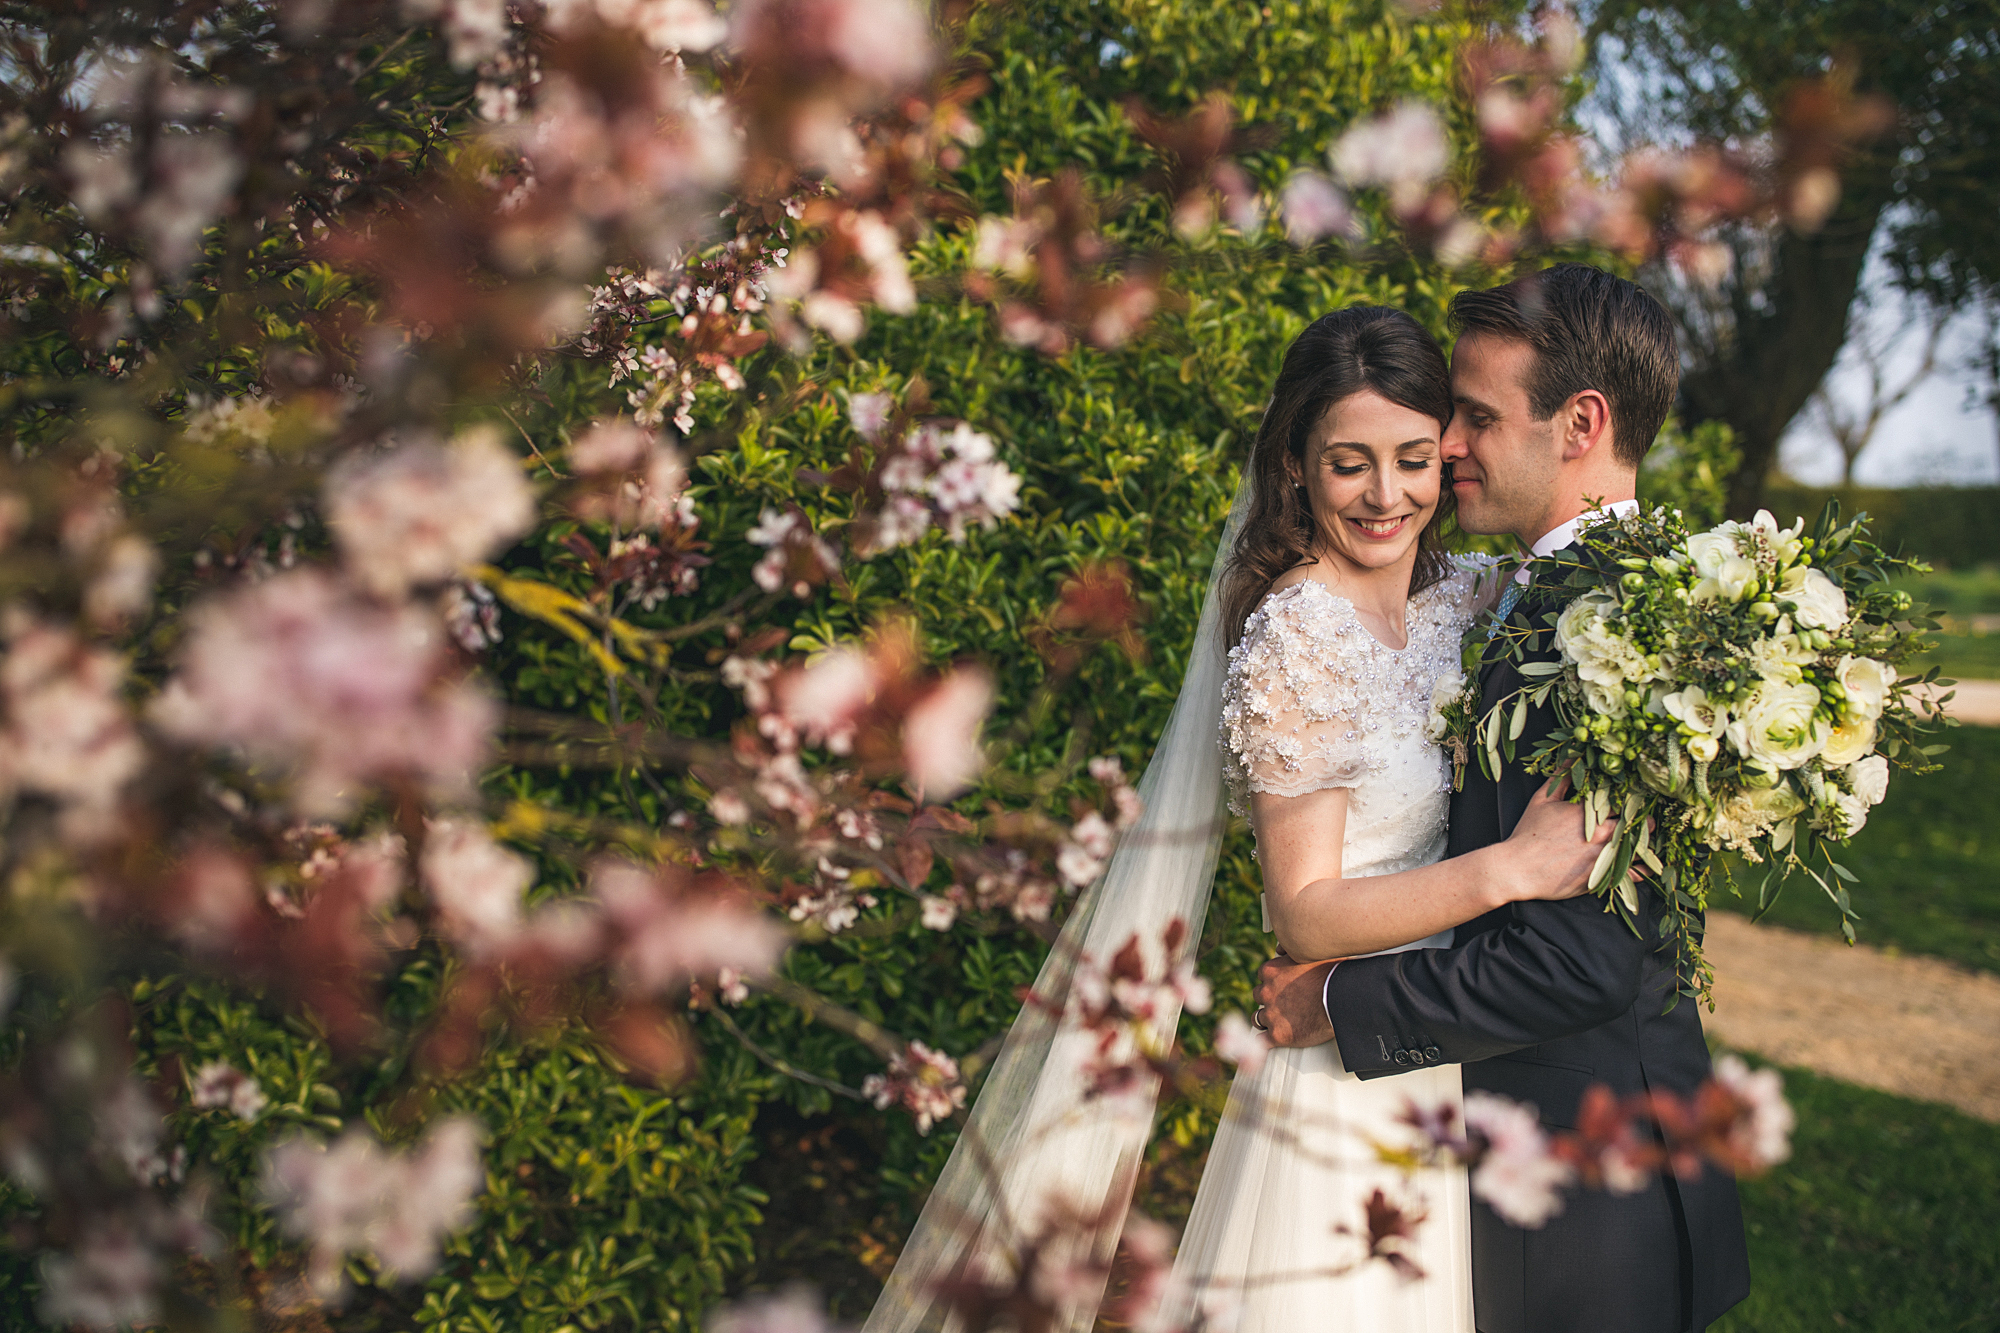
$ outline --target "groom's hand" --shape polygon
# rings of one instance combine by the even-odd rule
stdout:
[[[1324,987],[1333,961],[1300,964],[1281,954],[1262,964],[1253,994],[1273,1045],[1281,1047],[1312,1047],[1332,1040],[1335,1032],[1325,1010]]]

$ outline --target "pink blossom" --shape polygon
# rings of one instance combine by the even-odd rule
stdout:
[[[866,439],[873,440],[880,434],[887,424],[893,404],[889,395],[884,393],[851,394],[849,401],[849,420],[853,428]]]
[[[299,569],[209,600],[190,612],[178,670],[152,707],[152,718],[165,734],[188,743],[239,747],[253,759],[288,767],[293,777],[293,804],[308,814],[336,814],[351,805],[365,781],[414,777],[436,796],[467,792],[472,770],[482,759],[495,714],[491,701],[467,682],[448,679],[447,631],[434,613],[412,605],[381,606],[356,598],[323,572]]]
[[[432,820],[426,833],[420,864],[421,877],[437,907],[444,932],[474,958],[501,950],[513,942],[520,933],[523,897],[534,881],[534,868],[527,859],[495,843],[482,823],[461,819]]]
[[[723,967],[752,978],[770,974],[790,939],[785,929],[734,892],[697,892],[662,881],[669,872],[651,871],[627,861],[607,858],[593,866],[589,884],[611,930],[613,968],[623,986],[642,993],[657,993],[695,978],[716,975]]]
[[[134,209],[133,219],[155,264],[165,275],[179,276],[200,253],[202,233],[215,221],[242,174],[243,165],[224,134],[213,132],[161,135],[153,146],[153,181]]]
[[[977,735],[995,695],[991,678],[981,667],[961,667],[953,671],[906,714],[903,731],[904,762],[911,781],[922,799],[937,802],[948,800],[969,786],[985,765]]]
[[[921,913],[921,923],[924,928],[937,931],[949,930],[958,916],[958,906],[949,898],[923,894],[920,899]]]
[[[114,627],[143,611],[150,603],[159,564],[158,556],[150,544],[135,535],[126,534],[113,540],[105,550],[84,592],[84,612],[89,621],[101,626]]]
[[[441,582],[505,546],[526,532],[537,517],[534,497],[513,454],[501,445],[497,430],[481,426],[463,433],[449,446],[429,442],[406,445],[383,454],[346,457],[328,474],[325,499],[328,520],[345,559],[363,584],[386,596],[402,595],[411,585]]]
[[[639,5],[634,24],[648,45],[662,52],[705,52],[720,44],[728,34],[728,25],[705,0],[648,0]]]
[[[1471,1191],[1511,1225],[1537,1229],[1563,1210],[1562,1189],[1574,1180],[1574,1169],[1554,1155],[1533,1109],[1480,1090],[1465,1094],[1464,1113],[1467,1130],[1483,1147],[1471,1176]]]
[[[38,1311],[47,1324],[63,1327],[80,1324],[97,1331],[152,1325],[158,1318],[157,1290],[165,1267],[153,1244],[123,1218],[105,1220],[90,1228],[72,1252],[47,1254],[40,1263],[43,1291]]]
[[[851,746],[856,720],[869,703],[877,684],[877,673],[867,654],[853,647],[838,647],[823,654],[806,667],[780,675],[773,686],[781,719],[812,743],[824,743],[836,754],[845,754]]]
[[[1294,245],[1306,245],[1333,234],[1345,234],[1352,227],[1352,214],[1345,196],[1329,178],[1315,171],[1298,171],[1285,183],[1278,207],[1288,238]]]
[[[705,1326],[707,1333],[836,1333],[835,1326],[829,1322],[821,1305],[809,1291],[795,1287],[779,1295],[752,1296],[734,1304],[722,1306],[712,1312]]]
[[[472,1220],[472,1199],[485,1185],[479,1150],[480,1127],[467,1117],[452,1117],[434,1125],[422,1143],[404,1151],[388,1150],[365,1129],[353,1127],[331,1146],[296,1137],[278,1144],[265,1154],[262,1193],[287,1233],[311,1243],[311,1283],[322,1295],[329,1295],[340,1287],[342,1262],[349,1253],[368,1253],[403,1280],[423,1277],[435,1268],[441,1238]]]
[[[1223,1059],[1238,1066],[1241,1073],[1254,1074],[1259,1070],[1270,1049],[1269,1036],[1255,1029],[1240,1013],[1231,1012],[1223,1017],[1218,1025],[1214,1041],[1214,1051]]]
[[[880,1110],[897,1103],[913,1115],[920,1133],[925,1135],[936,1121],[948,1118],[965,1104],[966,1090],[960,1079],[959,1064],[948,1055],[934,1051],[919,1041],[911,1041],[906,1050],[891,1058],[887,1074],[869,1075],[864,1081],[862,1090]]]
[[[468,653],[478,653],[500,642],[499,607],[493,593],[483,584],[472,580],[458,579],[448,584],[440,596],[439,608],[452,639]]]
[[[194,1107],[208,1109],[227,1109],[244,1121],[253,1121],[268,1103],[268,1099],[255,1079],[237,1070],[225,1061],[209,1061],[198,1069],[191,1080],[190,1100]]]
[[[1766,1168],[1786,1160],[1790,1155],[1790,1135],[1796,1124],[1796,1115],[1783,1096],[1781,1075],[1772,1068],[1753,1070],[1735,1054],[1725,1054],[1715,1062],[1715,1080],[1750,1108],[1747,1123],[1740,1121],[1731,1145],[1758,1167]]]
[[[1334,167],[1353,186],[1388,186],[1397,208],[1408,209],[1432,182],[1444,174],[1450,163],[1450,148],[1441,119],[1433,108],[1419,101],[1405,101],[1384,115],[1373,117],[1347,129],[1329,153]]]
[[[0,661],[0,699],[5,705],[4,725],[0,725],[0,800],[15,789],[43,794],[64,803],[66,827],[72,836],[94,837],[103,831],[122,788],[142,768],[146,753],[120,695],[126,673],[117,658],[102,650],[87,647],[70,631],[34,621],[14,633]]]

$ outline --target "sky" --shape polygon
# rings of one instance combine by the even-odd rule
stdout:
[[[2000,444],[1994,415],[1982,406],[1968,406],[1969,377],[1950,368],[1966,358],[1972,331],[1963,323],[1947,328],[1939,360],[1945,368],[1924,379],[1904,402],[1884,417],[1856,469],[1857,483],[1876,486],[1953,485],[1990,485],[2000,482]],[[1780,464],[1789,475],[1808,484],[1834,484],[1840,479],[1841,455],[1823,426],[1809,410],[1796,419],[1781,445]],[[1829,391],[1843,402],[1859,405],[1868,393],[1868,375],[1847,352],[1829,376]],[[1906,380],[1921,361],[1921,330],[1911,330],[1890,353],[1885,383],[1893,388]],[[1870,314],[1875,337],[1892,335],[1902,316],[1894,300],[1885,295]]]

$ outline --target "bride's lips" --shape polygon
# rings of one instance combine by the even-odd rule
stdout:
[[[1346,516],[1345,521],[1358,535],[1371,540],[1390,540],[1400,535],[1408,523],[1410,516],[1405,515],[1386,520],[1364,520]]]

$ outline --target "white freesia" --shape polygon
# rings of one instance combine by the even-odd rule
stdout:
[[[1559,616],[1556,632],[1557,645],[1574,665],[1590,709],[1618,719],[1629,712],[1624,695],[1626,687],[1659,678],[1662,673],[1633,642],[1611,623],[1610,616],[1618,610],[1617,599],[1599,591],[1582,595]]]
[[[1730,720],[1727,709],[1708,698],[1705,691],[1698,686],[1689,686],[1681,690],[1665,694],[1659,702],[1668,714],[1697,734],[1717,739],[1724,734]]]
[[[1828,729],[1815,723],[1815,712],[1821,700],[1818,691],[1808,684],[1767,681],[1759,686],[1739,716],[1731,722],[1727,734],[1738,755],[1765,769],[1786,770],[1799,768],[1817,755],[1824,746]]]
[[[1846,623],[1848,616],[1847,600],[1843,591],[1821,571],[1806,567],[1795,567],[1786,571],[1781,580],[1778,597],[1796,604],[1795,622],[1805,627],[1828,630],[1838,629]]]
[[[1844,690],[1849,707],[1858,718],[1871,721],[1880,717],[1885,707],[1893,678],[1891,670],[1880,661],[1850,655],[1842,658],[1836,669],[1835,677]]]

